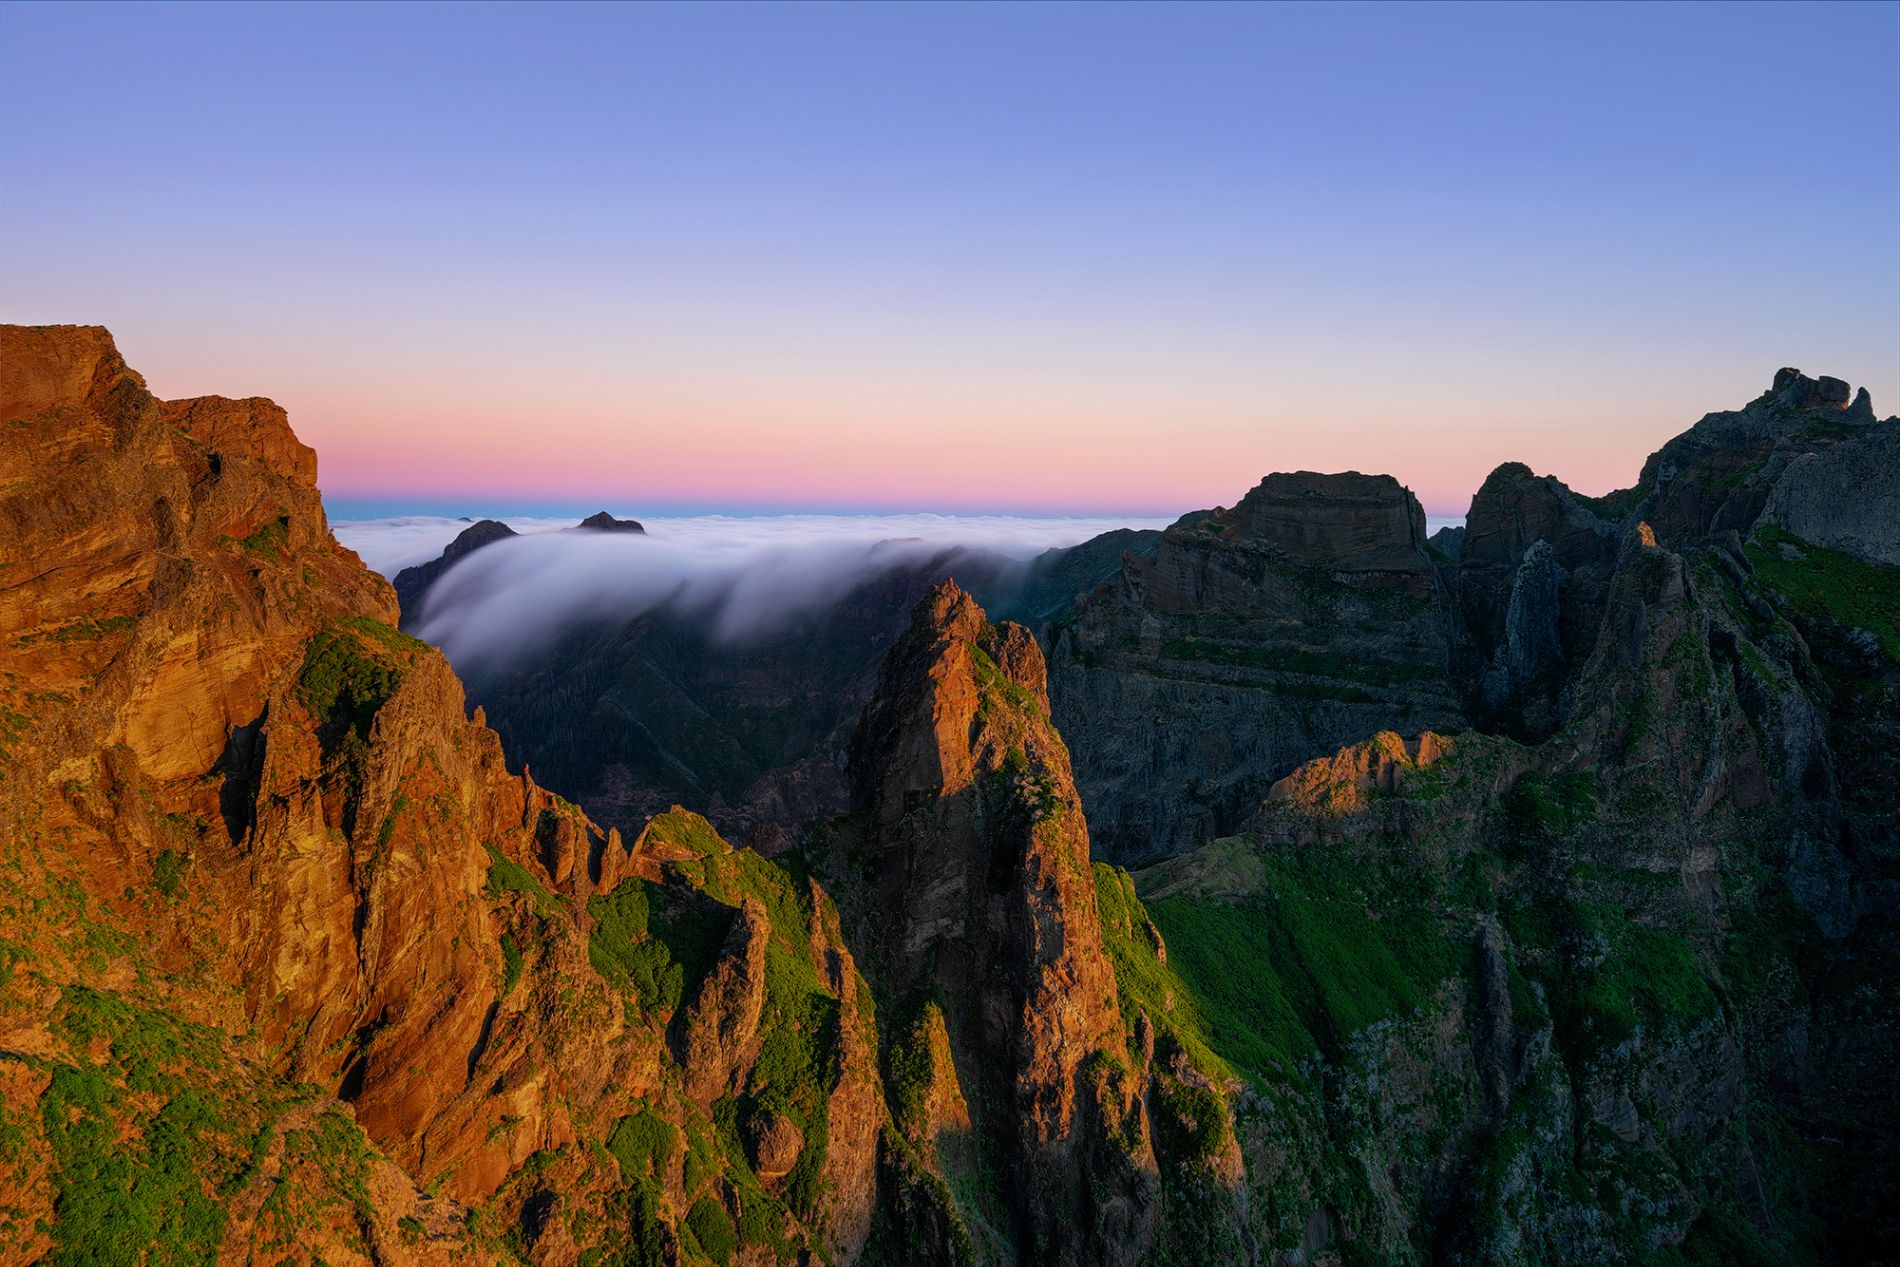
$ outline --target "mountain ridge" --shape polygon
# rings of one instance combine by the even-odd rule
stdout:
[[[623,835],[530,778],[438,652],[397,631],[397,596],[328,534],[310,453],[269,401],[155,401],[98,328],[0,328],[0,788],[0,1089],[0,1226],[19,1261],[125,1257],[409,1263],[1161,1263],[1870,1261],[1891,1253],[1900,830],[1900,595],[1882,518],[1899,427],[1836,381],[1783,373],[1764,396],[1663,446],[1628,493],[1588,500],[1510,465],[1494,473],[1456,559],[1433,557],[1415,501],[1390,477],[1271,476],[1232,509],[1186,515],[1147,553],[1104,547],[1118,570],[1038,639],[945,578],[917,578],[844,744],[843,805],[764,857],[676,807]],[[1234,699],[1234,712],[1147,716],[1172,761],[1210,760],[1170,744],[1263,698],[1360,732],[1326,750],[1259,763],[1160,808],[1207,821],[1130,872],[1096,838],[1086,769],[1141,710],[1064,725],[1064,690],[1116,672]]]

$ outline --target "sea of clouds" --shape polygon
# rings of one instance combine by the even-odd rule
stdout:
[[[478,667],[530,651],[580,622],[630,618],[665,604],[705,615],[717,637],[737,643],[836,602],[866,579],[964,547],[1023,563],[1049,548],[1073,546],[1115,528],[1163,528],[1170,520],[912,514],[908,515],[640,516],[646,535],[575,530],[576,518],[504,518],[520,536],[487,545],[456,564],[433,586],[412,623],[415,633],[442,648],[459,668]],[[386,577],[435,558],[471,521],[436,515],[333,522],[336,537]]]

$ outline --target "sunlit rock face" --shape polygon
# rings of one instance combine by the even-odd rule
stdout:
[[[670,1255],[693,1208],[709,1237],[752,1202],[751,1233],[784,1253],[853,1261],[870,1230],[883,1110],[869,997],[824,891],[728,846],[699,818],[662,814],[630,846],[504,763],[501,747],[438,652],[396,631],[396,595],[331,538],[315,486],[315,460],[269,401],[155,401],[100,329],[0,327],[0,827],[6,842],[0,921],[9,989],[0,993],[0,1069],[11,1123],[31,1123],[10,1214],[26,1260],[123,1243],[245,1261],[292,1243],[330,1263],[497,1260],[475,1214],[512,1229],[538,1262],[571,1262],[581,1251]],[[786,1117],[751,1156],[724,1152],[696,1092],[709,1086],[746,1129]],[[735,927],[737,968],[700,953]],[[15,1064],[15,1051],[45,1062],[51,1081]]]
[[[1023,625],[993,622],[955,582],[944,582],[917,604],[910,627],[885,658],[875,695],[852,739],[853,806],[861,813],[882,980],[907,993],[919,990],[941,999],[956,1075],[980,1133],[1007,1158],[1007,1172],[1025,1188],[1016,1209],[1026,1225],[1024,1253],[1034,1261],[1099,1262],[1109,1227],[1098,1219],[1100,1193],[1083,1172],[1084,1159],[1108,1145],[1103,1133],[1140,1112],[1137,1105],[1082,1076],[1085,1063],[1105,1059],[1125,1068],[1129,1049],[1112,969],[1102,944],[1088,834],[1063,742],[1049,721],[1045,666],[1039,645]],[[1111,1151],[1134,1183],[1154,1162],[1143,1148]],[[1135,1251],[1147,1233],[1116,1225]],[[935,1038],[927,1028],[916,1035],[929,1061]]]

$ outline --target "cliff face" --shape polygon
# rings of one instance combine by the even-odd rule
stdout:
[[[1185,518],[1165,532],[1155,557],[1128,556],[1117,582],[1081,603],[1049,632],[1053,716],[1077,754],[1077,777],[1100,857],[1127,863],[1178,852],[1239,827],[1273,782],[1302,762],[1381,729],[1454,729],[1463,724],[1466,704],[1452,676],[1452,616],[1424,538],[1423,515],[1415,499],[1390,476],[1300,474],[1268,476],[1235,507]]]
[[[350,1261],[495,1257],[504,1232],[537,1262],[566,1263],[597,1243],[619,1254],[791,1257],[811,1245],[849,1261],[869,1229],[882,1107],[869,999],[824,893],[726,845],[691,815],[662,815],[631,848],[505,765],[496,735],[465,715],[461,687],[437,652],[395,631],[395,595],[331,539],[314,486],[315,462],[269,401],[155,401],[99,329],[5,327],[0,345],[0,718],[0,827],[6,835],[0,1077],[7,1089],[7,1237],[27,1260],[153,1245],[170,1254]]]
[[[1890,1168],[1900,1106],[1886,1090],[1894,1036],[1892,866],[1900,854],[1893,731],[1900,674],[1900,572],[1879,562],[1881,526],[1842,510],[1837,550],[1793,535],[1780,508],[1809,495],[1786,490],[1890,442],[1900,423],[1848,418],[1846,389],[1783,376],[1765,401],[1701,427],[1731,438],[1671,442],[1632,491],[1593,504],[1520,468],[1501,468],[1475,504],[1460,559],[1443,568],[1469,622],[1475,676],[1522,661],[1529,572],[1559,572],[1539,669],[1498,710],[1516,734],[1379,735],[1303,766],[1275,784],[1240,833],[1133,874],[1131,927],[1149,919],[1166,954],[1141,972],[1142,939],[1116,946],[1123,989],[1158,972],[1196,1006],[1157,1020],[1206,1071],[1236,1075],[1227,1103],[1244,1201],[1206,1235],[1225,1261],[1295,1261],[1352,1252],[1389,1262],[1881,1261],[1896,1245]],[[1863,495],[1877,503],[1891,492],[1873,464]]]

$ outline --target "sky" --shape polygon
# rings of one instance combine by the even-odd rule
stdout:
[[[317,452],[333,514],[607,504],[629,513],[792,509],[1158,515],[1232,502],[1269,470],[1393,472],[1435,513],[1459,515],[1490,468],[1517,459],[1593,494],[1631,483],[1645,455],[1707,411],[1743,405],[1785,364],[1867,385],[1882,415],[1900,408],[1900,5],[862,5],[56,5],[0,4],[0,320],[105,324],[159,395],[270,395]]]

